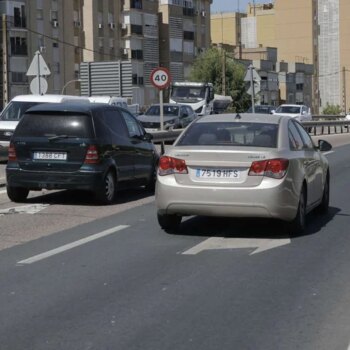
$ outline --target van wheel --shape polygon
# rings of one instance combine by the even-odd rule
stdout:
[[[30,191],[26,188],[18,187],[7,186],[7,194],[10,200],[14,202],[22,202],[26,200],[28,196],[29,192]]]
[[[158,213],[157,215],[159,226],[160,224],[161,228],[167,231],[176,231],[179,227],[181,223],[182,217],[174,214],[162,214]]]
[[[99,201],[104,204],[112,204],[115,198],[116,186],[116,179],[114,174],[112,171],[108,171],[103,180],[101,188],[96,192],[96,196]]]
[[[289,223],[288,228],[290,232],[291,235],[296,235],[300,234],[305,230],[306,222],[306,196],[305,187],[303,186],[300,196],[297,214],[293,221]]]

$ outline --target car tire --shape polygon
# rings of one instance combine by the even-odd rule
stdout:
[[[29,192],[29,189],[21,187],[17,187],[7,186],[7,194],[10,200],[14,202],[22,202],[26,200],[28,196]]]
[[[326,181],[325,184],[323,192],[322,200],[319,206],[319,209],[320,213],[325,214],[328,212],[329,206],[329,195],[330,191],[329,182],[329,173],[327,173]]]
[[[291,235],[296,235],[300,234],[305,230],[306,224],[306,193],[304,185],[300,194],[298,208],[296,216],[293,221],[289,222],[288,229]]]
[[[157,214],[158,222],[161,228],[167,231],[176,231],[179,227],[181,223],[182,217],[174,214],[161,214],[159,213]]]
[[[114,172],[110,170],[106,174],[103,179],[103,181],[102,185],[98,191],[96,193],[97,200],[104,204],[112,204],[115,198],[116,188],[116,178]]]

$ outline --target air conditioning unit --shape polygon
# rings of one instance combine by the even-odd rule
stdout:
[[[59,25],[58,21],[57,20],[53,20],[52,23],[53,27],[58,27]]]
[[[103,24],[101,23],[99,23],[98,26],[99,29],[102,29],[103,28]]]
[[[115,27],[115,23],[109,23],[109,25],[110,29],[114,29]]]
[[[79,27],[81,26],[81,22],[79,21],[74,21],[74,27],[78,28]]]
[[[127,29],[127,24],[126,23],[122,23],[121,26],[122,29]]]
[[[123,50],[123,54],[126,55],[128,55],[128,49],[124,48]]]
[[[205,11],[201,11],[201,16],[204,17],[206,16],[206,12]]]

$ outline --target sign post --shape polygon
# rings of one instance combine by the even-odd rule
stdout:
[[[260,90],[260,83],[261,79],[259,75],[256,71],[252,64],[249,65],[249,66],[246,74],[244,80],[245,81],[250,83],[250,87],[247,92],[247,93],[251,95],[252,105],[252,112],[255,113],[255,96]]]
[[[170,85],[171,79],[170,73],[168,69],[163,67],[159,67],[154,69],[151,73],[150,79],[152,84],[159,90],[160,108],[160,130],[163,131],[164,129],[164,121],[163,100],[163,89],[164,89]],[[161,153],[164,154],[164,142],[165,141],[161,142]]]
[[[152,84],[159,90],[160,108],[160,128],[162,132],[164,129],[164,121],[163,100],[163,89],[164,89],[169,86],[169,85],[171,81],[170,73],[168,69],[163,67],[159,67],[154,69],[151,73],[150,79]]]

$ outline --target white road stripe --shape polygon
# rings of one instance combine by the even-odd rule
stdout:
[[[322,154],[327,155],[335,152],[333,151],[327,151],[329,152],[325,152]]]
[[[6,190],[2,190],[1,189],[0,194],[4,194],[8,192]]]
[[[79,240],[62,246],[52,250],[43,253],[24,260],[19,261],[17,264],[31,264],[58,254],[71,249],[98,239],[117,232],[127,228],[130,226],[128,225],[120,225],[115,227],[101,232]]]

